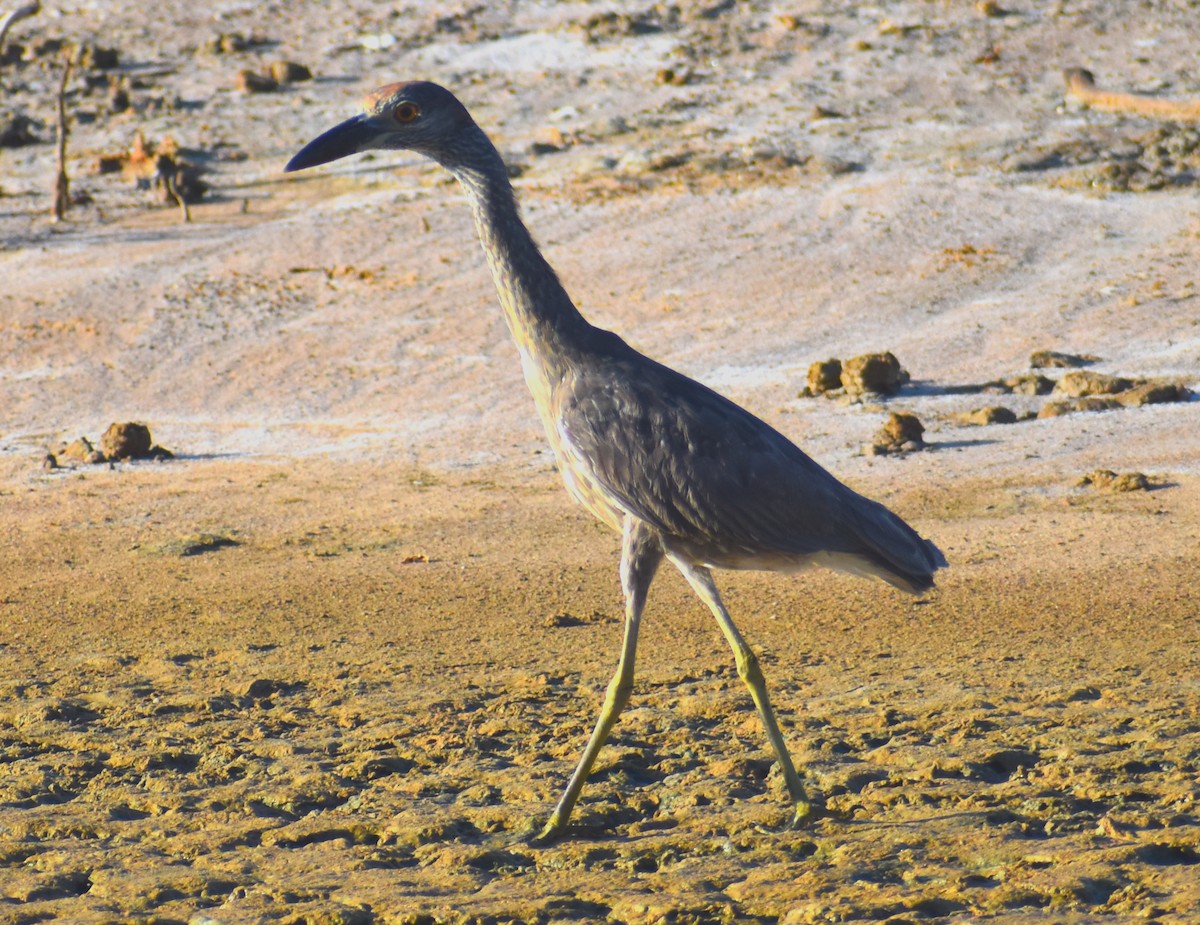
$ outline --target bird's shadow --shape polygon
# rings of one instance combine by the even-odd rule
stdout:
[[[998,444],[1000,441],[993,439],[968,439],[966,440],[955,440],[931,442],[926,443],[922,449],[922,452],[935,452],[945,450],[953,450]]]
[[[308,83],[313,84],[356,84],[360,82],[361,78],[357,76],[327,75],[314,75]]]
[[[243,452],[220,452],[198,453],[187,453],[175,452],[172,458],[164,461],[184,461],[188,462],[193,461],[197,462],[224,459],[231,459],[250,458],[252,454]]]
[[[986,394],[993,383],[973,383],[945,384],[924,380],[910,380],[902,389],[901,394],[906,397],[930,397],[977,394]]]

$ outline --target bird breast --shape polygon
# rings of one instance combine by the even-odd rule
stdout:
[[[580,450],[571,440],[555,413],[556,404],[553,394],[556,378],[543,359],[519,338],[518,345],[524,377],[532,396],[567,491],[576,502],[614,530],[621,533],[626,512],[592,475],[592,467]]]

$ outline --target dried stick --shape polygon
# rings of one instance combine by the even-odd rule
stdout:
[[[56,174],[52,193],[53,197],[51,213],[52,221],[57,222],[63,219],[69,206],[70,195],[69,182],[66,166],[66,155],[68,130],[65,101],[65,92],[72,68],[69,56],[64,62],[64,67],[57,93]]]
[[[1200,99],[1174,99],[1154,97],[1138,94],[1105,91],[1096,87],[1093,75],[1087,70],[1080,68],[1070,68],[1062,72],[1067,85],[1067,95],[1091,108],[1103,111],[1131,114],[1174,121],[1189,122],[1200,121]]]
[[[191,223],[191,216],[189,206],[185,199],[183,194],[179,191],[175,182],[175,171],[173,166],[169,169],[160,173],[167,193],[177,201],[181,210],[181,219],[183,223]]]

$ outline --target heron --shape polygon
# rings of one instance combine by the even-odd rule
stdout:
[[[636,351],[614,333],[590,324],[576,307],[523,222],[502,156],[462,103],[449,90],[429,81],[388,84],[366,95],[358,113],[313,139],[286,164],[286,172],[310,168],[367,150],[407,150],[428,157],[449,171],[464,190],[507,325],[517,345],[522,368],[567,490],[577,502],[621,535],[619,574],[625,603],[624,641],[596,723],[564,792],[534,842],[548,843],[562,836],[603,745],[631,696],[639,631],[649,588],[664,558],[674,566],[712,613],[730,647],[782,773],[791,802],[790,825],[798,827],[818,814],[796,769],[771,703],[758,657],[733,622],[714,581],[712,569],[798,571],[817,565],[879,579],[915,595],[932,588],[934,572],[948,564],[941,551],[890,510],[846,486],[770,425],[708,387]]]

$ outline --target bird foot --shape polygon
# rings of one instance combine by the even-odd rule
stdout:
[[[794,830],[803,829],[810,821],[814,821],[814,808],[811,803],[805,802],[795,804],[793,816],[787,828]]]
[[[808,827],[814,822],[832,815],[828,808],[822,804],[815,804],[805,800],[795,802],[793,815],[786,828],[790,830],[800,830]]]
[[[525,840],[530,847],[547,847],[559,841],[565,835],[565,826],[552,817],[537,834],[532,834]],[[536,822],[531,825],[531,829],[536,829]]]

